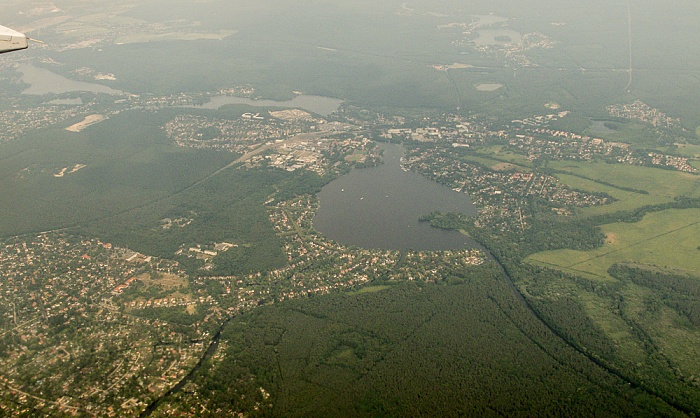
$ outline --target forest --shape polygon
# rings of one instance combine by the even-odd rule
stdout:
[[[197,393],[179,393],[169,401],[171,405],[188,405],[194,395],[202,399],[209,417],[231,410],[254,416],[408,416],[596,415],[632,416],[677,415],[675,411],[656,398],[611,374],[568,346],[527,311],[492,263],[463,277],[463,284],[389,283],[370,292],[347,292],[284,302],[235,317],[221,333],[218,359],[207,363],[193,380],[200,389]]]

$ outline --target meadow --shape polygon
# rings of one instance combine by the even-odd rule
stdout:
[[[697,175],[655,168],[596,162],[550,161],[548,167],[568,174],[556,174],[563,182],[574,188],[591,191],[608,193],[619,201],[609,205],[585,208],[580,211],[585,215],[592,215],[612,212],[622,210],[631,210],[640,206],[657,204],[673,201],[677,196],[700,197],[700,182]],[[647,191],[647,195],[617,188],[610,185],[626,188]],[[602,184],[595,181],[607,183]]]
[[[647,214],[641,221],[634,223],[617,223],[600,226],[606,237],[605,244],[600,248],[589,251],[578,251],[566,249],[538,253],[527,257],[526,262],[557,269],[593,280],[615,280],[607,271],[613,264],[621,262],[631,262],[650,265],[673,271],[681,271],[700,276],[700,209],[686,209],[684,210],[669,210]]]

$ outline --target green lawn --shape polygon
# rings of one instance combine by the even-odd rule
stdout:
[[[614,281],[607,273],[608,268],[616,262],[633,262],[655,265],[659,267],[685,271],[700,276],[700,209],[685,209],[683,210],[669,210],[646,215],[639,223],[617,223],[600,226],[607,238],[603,247],[590,251],[560,250],[543,252],[532,255],[525,260],[531,263],[555,268],[565,272],[582,276],[594,280]]]
[[[349,155],[345,157],[345,160],[349,162],[358,162],[363,160],[366,156],[366,154],[361,153],[357,153],[355,154]]]

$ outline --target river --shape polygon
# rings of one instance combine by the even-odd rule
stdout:
[[[420,216],[436,211],[447,212],[459,212],[475,215],[476,211],[467,194],[456,192],[417,173],[404,171],[399,162],[405,151],[402,146],[393,144],[382,144],[384,164],[376,167],[354,170],[326,185],[319,194],[320,206],[313,222],[314,228],[328,237],[342,244],[368,248],[430,251],[462,248],[477,246],[471,239],[458,232],[438,229],[418,220]]]

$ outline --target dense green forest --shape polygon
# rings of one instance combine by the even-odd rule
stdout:
[[[201,389],[196,394],[180,392],[171,404],[186,403],[193,395],[205,400],[206,416],[214,416],[225,411],[238,411],[254,416],[411,416],[593,415],[636,416],[675,415],[675,411],[644,391],[631,387],[568,346],[530,314],[505,281],[494,264],[490,263],[463,278],[465,283],[454,285],[414,283],[391,284],[372,292],[349,292],[285,302],[236,317],[222,331],[217,360],[207,363],[194,380]]]

